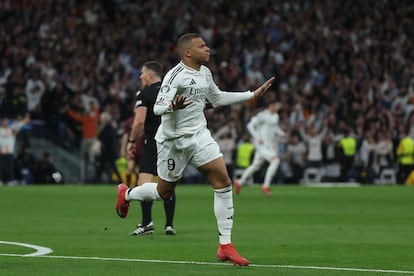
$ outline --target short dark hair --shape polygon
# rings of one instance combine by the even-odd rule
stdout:
[[[162,71],[162,67],[160,63],[156,61],[149,61],[145,62],[143,66],[144,66],[149,70],[153,71],[155,75],[156,75],[161,78],[163,73]]]
[[[180,56],[182,56],[183,52],[187,46],[189,42],[193,39],[197,38],[201,38],[201,35],[197,33],[186,33],[179,37],[179,38],[177,42],[177,45]]]

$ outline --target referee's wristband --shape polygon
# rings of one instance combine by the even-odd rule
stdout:
[[[135,140],[129,140],[126,142],[131,143],[135,143]]]

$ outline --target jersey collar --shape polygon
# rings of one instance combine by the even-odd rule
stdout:
[[[200,71],[195,70],[195,69],[188,66],[184,64],[184,63],[181,59],[180,64],[180,65],[184,67],[186,69],[194,73],[199,73],[201,71],[201,67],[200,66]]]

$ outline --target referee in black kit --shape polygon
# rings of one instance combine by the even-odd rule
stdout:
[[[147,61],[142,67],[140,77],[141,84],[144,89],[137,92],[136,97],[135,116],[127,146],[127,151],[128,155],[134,156],[136,152],[135,140],[144,132],[144,144],[139,165],[140,169],[138,177],[138,185],[148,182],[153,182],[154,176],[157,176],[157,151],[155,135],[161,122],[161,115],[154,115],[153,108],[161,85],[162,71],[162,67],[157,61]],[[152,207],[153,201],[141,201],[142,213],[142,221],[130,235],[142,235],[154,232],[154,225],[152,221]],[[175,207],[175,194],[170,199],[164,201],[164,207],[166,215],[165,234],[170,235],[177,234],[173,227],[173,219]]]

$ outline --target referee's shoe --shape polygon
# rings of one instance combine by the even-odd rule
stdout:
[[[129,233],[129,235],[134,236],[139,236],[143,235],[152,234],[154,231],[154,226],[153,222],[150,222],[150,223],[144,226],[142,224],[138,224],[137,227],[133,232]]]
[[[176,235],[176,232],[172,226],[167,226],[165,229],[165,234],[168,235]]]
[[[129,233],[129,235],[134,236],[139,236],[143,235],[152,234],[154,231],[155,230],[153,222],[151,221],[150,223],[144,226],[142,224],[138,224],[136,229],[133,232]],[[168,235],[176,235],[176,232],[172,226],[167,226],[165,229],[165,234]]]

